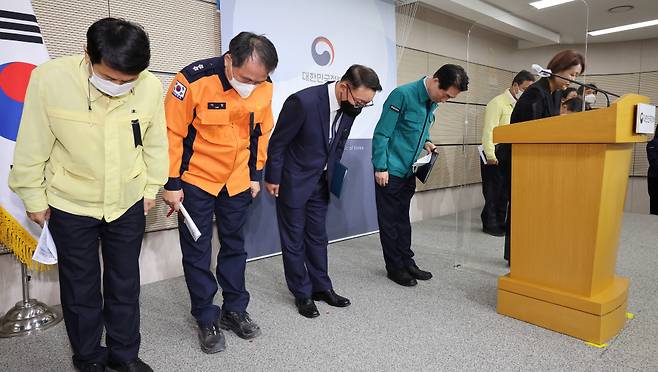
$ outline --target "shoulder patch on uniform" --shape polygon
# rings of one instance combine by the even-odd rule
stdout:
[[[184,99],[187,89],[183,84],[178,81],[177,80],[174,87],[172,90],[172,95],[182,101]]]
[[[215,57],[211,58],[197,61],[187,66],[181,70],[182,75],[183,74],[190,84],[206,76],[212,75],[216,73],[216,68],[219,64],[221,57]]]
[[[208,70],[212,70],[215,64],[210,60],[203,60],[190,65],[185,68],[186,71],[191,75],[195,75],[203,73],[207,71]]]
[[[390,109],[398,113],[400,113],[400,108],[399,108],[394,105],[390,105]]]

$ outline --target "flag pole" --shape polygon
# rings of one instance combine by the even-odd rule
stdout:
[[[27,266],[21,262],[22,290],[23,298],[0,319],[0,337],[5,338],[10,337],[30,335],[40,331],[45,330],[57,324],[63,319],[60,306],[50,307],[35,299],[31,299],[29,293],[29,282],[31,278],[27,271]]]
[[[48,60],[49,56],[30,0],[0,0],[0,10],[5,24],[12,27],[4,27],[0,37],[0,69],[9,76],[10,81],[18,82],[11,96],[4,94],[0,98],[0,103],[9,105],[15,109],[9,110],[14,114],[3,116],[3,130],[0,134],[3,140],[0,146],[0,176],[3,180],[0,190],[0,248],[7,247],[15,256],[21,265],[22,299],[0,319],[0,337],[10,337],[28,335],[51,327],[62,320],[61,306],[50,307],[35,299],[30,298],[29,287],[31,277],[28,270],[42,271],[53,267],[31,260],[37,244],[34,231],[26,227],[34,225],[25,216],[18,203],[7,186],[7,173],[12,163],[12,157],[24,103],[25,89],[28,84],[31,72],[36,66]],[[27,34],[20,30],[30,30]]]

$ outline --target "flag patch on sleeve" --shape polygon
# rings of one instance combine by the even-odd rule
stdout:
[[[173,89],[172,90],[172,95],[182,101],[184,99],[187,89],[183,84],[178,81],[176,81],[176,83]]]

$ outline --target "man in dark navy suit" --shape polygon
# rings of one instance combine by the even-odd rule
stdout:
[[[269,144],[267,161],[265,169],[265,187],[270,194],[276,197],[277,212],[286,281],[289,289],[295,297],[295,303],[300,314],[308,318],[320,316],[314,300],[322,300],[332,306],[345,307],[351,305],[349,300],[335,293],[328,275],[326,217],[333,177],[340,177],[345,174],[340,160],[354,120],[364,107],[371,106],[375,93],[382,90],[378,77],[374,70],[361,65],[352,65],[339,82],[332,82],[304,89],[288,97],[283,106]]]

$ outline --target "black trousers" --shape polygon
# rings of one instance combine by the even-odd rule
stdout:
[[[416,183],[414,175],[403,179],[389,174],[389,184],[384,187],[375,184],[375,191],[380,240],[382,246],[384,259],[387,271],[393,271],[416,265],[413,259],[414,253],[411,248],[411,228],[409,214],[410,202],[415,192]]]
[[[480,162],[482,183],[482,192],[485,200],[485,204],[481,213],[482,224],[484,229],[495,230],[504,230],[507,211],[507,205],[509,198],[509,186],[503,170],[499,165],[490,165]]]
[[[326,227],[326,216],[330,199],[326,171],[320,178],[314,190],[306,204],[300,208],[291,208],[279,200],[276,201],[277,215],[285,277],[289,289],[294,296],[299,299],[311,298],[313,292],[322,292],[332,289],[332,283],[328,274],[328,264],[327,249],[328,239]],[[295,187],[292,185],[285,185],[281,187]]]
[[[183,182],[182,187],[185,196],[183,202],[190,216],[202,234],[195,243],[179,213],[179,234],[182,253],[184,274],[191,301],[191,313],[200,324],[206,325],[218,319],[221,308],[213,303],[214,297],[218,290],[218,283],[222,290],[223,302],[221,310],[242,313],[246,311],[250,297],[245,285],[245,274],[247,254],[244,245],[244,227],[252,200],[250,189],[230,197],[225,186],[217,196],[210,194],[194,185]],[[220,246],[217,258],[217,264],[214,276],[210,266],[211,262],[213,230],[213,215],[216,217]]]
[[[137,359],[140,345],[140,316],[139,301],[140,285],[139,258],[145,226],[145,218],[143,208],[143,201],[139,201],[129,209],[119,218],[111,222],[72,214],[50,207],[51,211],[49,226],[58,254],[58,264],[61,300],[65,325],[74,354],[73,361],[76,366],[95,362],[106,363],[108,359],[119,363]],[[103,292],[101,295],[101,272],[99,260],[99,241],[101,247],[103,262]],[[99,345],[104,326],[106,333],[106,348]]]
[[[507,206],[507,217],[505,223],[505,232],[504,259],[511,263],[511,212],[512,208],[511,191],[511,173],[512,151],[511,144],[499,144],[497,147],[497,152],[496,154],[499,161],[499,166],[505,182],[507,186],[506,189],[508,201]]]
[[[658,178],[649,177],[647,178],[648,184],[648,191],[650,199],[650,214],[654,215],[658,215]]]

